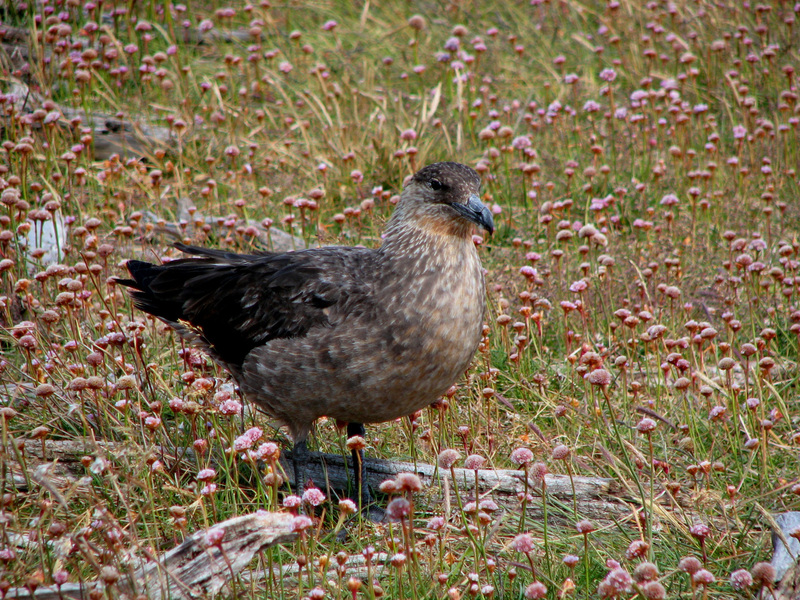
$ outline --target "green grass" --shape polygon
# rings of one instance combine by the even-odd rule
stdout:
[[[484,456],[488,468],[512,468],[511,451],[524,445],[553,472],[614,479],[630,505],[629,517],[601,524],[584,539],[571,503],[546,498],[551,522],[521,517],[516,500],[481,524],[454,505],[446,528],[428,530],[428,519],[444,516],[441,486],[416,494],[413,527],[359,525],[344,543],[328,533],[340,515],[335,501],[325,504],[321,527],[296,544],[269,550],[251,570],[358,554],[369,548],[406,558],[373,573],[374,581],[348,571],[330,579],[316,567],[297,579],[238,581],[236,596],[301,598],[317,585],[336,598],[385,597],[522,597],[536,575],[552,598],[574,585],[573,597],[594,597],[613,559],[630,573],[645,559],[657,564],[667,596],[748,597],[728,584],[730,573],[771,557],[768,514],[800,509],[797,365],[800,320],[798,242],[798,33],[792,4],[588,2],[349,3],[329,2],[240,6],[227,18],[216,3],[169,11],[159,2],[102,4],[128,10],[114,19],[74,7],[6,9],[4,23],[28,31],[32,58],[27,65],[3,55],[3,84],[28,100],[3,102],[0,227],[0,400],[4,408],[0,584],[23,587],[67,570],[71,581],[97,579],[103,565],[125,570],[127,552],[169,549],[188,534],[220,520],[262,508],[284,510],[269,464],[248,462],[226,451],[248,427],[263,427],[265,440],[287,443],[286,436],[248,406],[241,415],[221,414],[229,378],[200,354],[186,349],[166,327],[136,311],[110,277],[122,275],[124,259],[177,256],[165,227],[185,218],[176,235],[190,243],[248,251],[261,247],[249,226],[266,220],[310,242],[377,245],[405,176],[433,160],[459,160],[481,171],[485,203],[496,208],[497,232],[481,244],[490,306],[485,339],[471,369],[445,407],[431,408],[413,419],[368,428],[369,456],[433,463],[445,447]],[[33,481],[30,468],[9,475],[21,459],[12,442],[43,434],[50,440],[88,439],[84,485],[54,491]],[[45,122],[55,104],[170,129],[171,141],[148,146],[143,159],[92,157],[98,123]],[[49,267],[21,234],[58,212],[69,224],[60,268]],[[695,591],[678,563],[687,555],[699,558],[717,581]],[[342,452],[343,433],[322,421],[312,444],[326,452]],[[529,560],[510,546],[517,533],[530,533],[536,543]],[[216,491],[204,496],[197,473],[214,465]],[[90,440],[124,442],[125,452],[106,454]],[[635,539],[650,545],[641,557],[625,556]],[[703,543],[689,529],[699,522],[711,528]],[[608,385],[591,385],[592,370],[610,374]],[[635,428],[645,416],[657,424],[647,436]],[[550,456],[561,443],[571,450],[567,462]],[[206,18],[214,27],[198,42],[197,28]],[[421,30],[407,24],[415,13],[424,16]],[[159,447],[177,451],[179,461],[159,455]],[[579,556],[573,569],[561,563],[565,554]],[[638,586],[626,595],[660,593]],[[538,490],[529,504],[543,507]]]

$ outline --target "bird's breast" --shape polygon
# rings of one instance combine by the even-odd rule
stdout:
[[[433,399],[452,384],[468,366],[480,341],[485,309],[485,291],[483,271],[477,252],[471,240],[435,239],[420,242],[416,253],[397,257],[402,276],[387,286],[386,303],[387,319],[395,325],[387,329],[387,343],[384,350],[396,357],[394,377],[412,394],[433,395]]]

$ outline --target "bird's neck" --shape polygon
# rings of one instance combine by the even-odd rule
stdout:
[[[417,204],[401,202],[386,227],[381,251],[392,253],[401,253],[412,247],[422,244],[437,246],[441,244],[450,244],[457,248],[461,248],[466,243],[472,244],[471,239],[472,225],[463,219],[454,217],[450,208],[444,205],[423,207]]]
[[[428,256],[429,260],[441,255],[460,255],[465,252],[475,252],[471,234],[471,226],[458,223],[448,223],[436,218],[416,220],[412,223],[406,222],[394,227],[388,226],[379,252],[387,257],[398,258],[405,256]]]

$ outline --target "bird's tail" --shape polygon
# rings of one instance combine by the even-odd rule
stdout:
[[[161,265],[135,260],[129,260],[126,265],[131,277],[130,279],[116,279],[116,283],[130,288],[135,307],[141,310],[171,323],[182,321],[192,322],[194,314],[187,314],[187,302],[202,304],[204,295],[211,300],[224,288],[229,270],[220,267],[229,267],[238,261],[252,257],[248,255],[238,255],[222,251],[202,248],[176,243],[175,247],[185,253],[202,257],[201,260],[191,258],[172,261]],[[191,291],[186,286],[192,280]]]
[[[136,260],[129,260],[126,265],[131,277],[130,279],[117,279],[116,283],[131,288],[130,294],[136,308],[169,322],[174,323],[185,319],[181,297],[181,291],[188,280],[196,274],[194,269],[181,268],[180,264],[168,263],[164,265],[158,265]]]
[[[131,259],[126,265],[131,277],[127,279],[116,279],[118,284],[128,287],[135,307],[168,323],[184,338],[204,349],[215,358],[233,368],[239,366],[254,343],[232,325],[240,315],[240,302],[241,290],[238,284],[243,269],[239,268],[256,255],[242,255],[175,244],[179,249],[198,258],[185,258],[158,265]]]

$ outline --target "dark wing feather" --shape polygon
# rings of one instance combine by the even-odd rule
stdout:
[[[187,247],[181,249],[201,257],[181,259],[160,266],[138,261],[129,261],[128,266],[132,279],[117,281],[131,288],[135,306],[172,324],[187,325],[211,354],[228,365],[239,367],[251,350],[274,339],[304,336],[311,328],[330,325],[329,315],[336,307],[351,303],[354,297],[365,292],[358,276],[372,254],[370,250],[342,247],[314,249],[282,254],[242,255]]]

